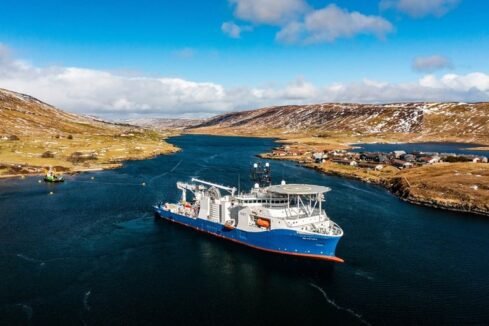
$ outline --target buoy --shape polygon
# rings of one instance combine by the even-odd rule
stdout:
[[[21,179],[25,179],[25,176],[23,175],[22,174]]]
[[[49,192],[49,195],[53,195],[54,194],[51,190],[51,192]]]
[[[91,180],[94,180],[94,177],[92,175]]]
[[[142,186],[146,186],[146,183],[144,182],[143,181]]]
[[[41,183],[42,181],[43,180],[38,180],[38,183]]]

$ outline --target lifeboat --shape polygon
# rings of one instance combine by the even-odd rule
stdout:
[[[269,219],[259,218],[256,220],[256,224],[261,227],[268,228],[270,228],[270,224],[271,224]]]
[[[224,224],[224,228],[230,230],[232,230],[236,228],[235,224],[235,220],[233,219],[229,220],[227,220]]]

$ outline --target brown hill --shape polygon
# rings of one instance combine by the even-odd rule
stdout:
[[[320,136],[327,132],[346,134],[357,137],[362,136],[402,134],[430,139],[461,140],[467,142],[489,143],[489,103],[421,103],[375,104],[334,104],[329,104],[282,106],[272,107],[255,110],[224,114],[210,119],[199,125],[189,128],[193,132],[213,133],[213,130],[218,129],[222,132],[237,134],[272,135],[312,135]]]
[[[164,134],[129,125],[112,123],[65,112],[30,96],[6,90],[0,88],[0,176],[7,176],[32,173],[40,173],[50,166],[55,166],[64,171],[78,171],[118,167],[121,161],[129,159],[138,159],[174,151],[174,147],[162,141]]]

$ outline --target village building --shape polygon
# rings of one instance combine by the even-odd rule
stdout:
[[[400,159],[405,161],[408,162],[415,162],[416,160],[416,156],[412,154],[405,154],[400,156]]]
[[[391,154],[397,159],[401,158],[401,156],[408,154],[403,150],[396,150],[395,152],[394,150]]]
[[[406,168],[410,168],[413,167],[413,163],[404,161],[403,160],[395,159],[391,161],[391,164],[396,167],[402,169]]]
[[[417,157],[417,161],[423,164],[430,164],[439,163],[441,160],[442,159],[438,156],[423,156],[418,158]]]

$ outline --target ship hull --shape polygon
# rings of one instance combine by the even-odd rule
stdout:
[[[194,218],[174,213],[157,206],[154,207],[156,216],[169,221],[184,225],[191,228],[253,248],[278,254],[288,255],[337,262],[344,262],[341,258],[335,256],[336,247],[340,237],[332,236],[299,233],[293,230],[282,229],[253,232],[237,229],[239,228],[230,229],[219,223],[198,218]]]

